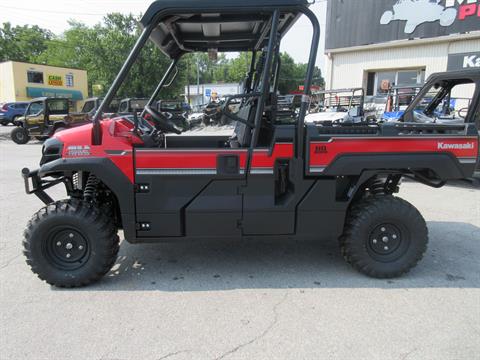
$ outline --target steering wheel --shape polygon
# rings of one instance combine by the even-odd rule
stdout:
[[[171,132],[177,134],[181,134],[182,132],[170,119],[172,116],[169,117],[158,111],[152,108],[149,105],[145,107],[145,111],[151,116],[155,124],[155,127],[159,130],[165,133]]]
[[[457,113],[460,118],[465,120],[468,114],[469,108],[467,107],[465,108],[463,108],[457,111]]]

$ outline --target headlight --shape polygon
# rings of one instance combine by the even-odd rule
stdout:
[[[41,166],[47,163],[61,158],[63,149],[63,143],[58,140],[59,139],[53,138],[49,138],[51,139],[46,140],[42,148],[42,157],[40,162],[40,166]]]

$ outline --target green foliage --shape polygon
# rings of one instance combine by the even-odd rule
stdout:
[[[42,29],[37,26],[18,26],[12,27],[10,23],[8,22],[1,25],[0,30],[0,62],[12,60],[14,61],[35,62],[38,56],[44,52],[47,48],[47,42],[53,38],[53,34],[49,30]]]
[[[50,32],[35,26],[12,26],[6,22],[0,30],[0,61],[10,60],[25,61],[65,67],[79,68],[87,70],[91,92],[98,96],[104,95],[115,78],[139,35],[139,27],[135,16],[115,13],[105,16],[103,23],[90,27],[75,21],[69,23],[70,27],[60,36],[55,36]],[[251,53],[243,53],[232,59],[220,53],[215,61],[208,58],[208,54],[198,53],[185,55],[178,64],[179,70],[178,77],[171,87],[164,89],[161,95],[165,98],[178,98],[184,91],[184,85],[197,83],[197,76],[200,83],[238,83],[244,80],[249,69],[251,60]],[[129,76],[116,97],[147,97],[152,93],[171,61],[149,41],[132,68]],[[281,57],[282,63],[279,87],[281,94],[296,90],[303,84],[307,64],[296,64],[288,54],[282,52]],[[323,85],[320,70],[316,69],[317,78],[315,84]]]

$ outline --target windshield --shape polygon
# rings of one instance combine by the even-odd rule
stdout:
[[[167,102],[164,101],[160,102],[160,109],[158,110],[167,112],[170,111],[181,111],[182,109],[182,103],[180,102]]]
[[[49,114],[68,114],[69,108],[68,100],[62,99],[55,99],[53,100],[49,100],[48,102],[48,106]]]

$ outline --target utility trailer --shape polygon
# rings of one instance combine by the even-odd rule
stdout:
[[[45,143],[39,169],[23,169],[26,191],[37,196],[46,204],[29,222],[25,231],[24,250],[27,262],[40,278],[55,286],[74,287],[90,284],[107,273],[115,262],[119,247],[118,232],[120,228],[129,243],[197,241],[216,238],[228,241],[249,238],[339,240],[341,250],[347,262],[363,274],[378,278],[393,278],[408,272],[422,257],[427,248],[428,230],[423,217],[411,204],[395,196],[404,177],[438,188],[449,180],[470,177],[476,167],[479,137],[474,123],[479,113],[480,74],[477,70],[432,75],[410,107],[415,107],[432,86],[439,89],[439,101],[452,86],[469,82],[476,86],[475,96],[463,125],[417,124],[408,108],[401,122],[369,125],[305,124],[320,34],[320,26],[307,0],[262,0],[224,1],[162,0],[153,3],[141,20],[143,31],[95,116],[92,124],[59,133]],[[222,113],[236,123],[234,136],[164,136],[179,131],[169,118],[154,108],[157,97],[181,57],[190,52],[212,52],[216,51],[249,52],[253,55],[244,94],[228,97]],[[278,122],[277,105],[281,40],[301,16],[310,21],[313,31],[301,105],[294,123]],[[127,76],[132,65],[149,38],[173,61],[140,115],[101,120],[102,114]],[[58,184],[65,184],[67,200],[54,201],[44,190]],[[241,102],[238,112],[230,112],[230,103]],[[435,116],[429,110],[425,116]]]

